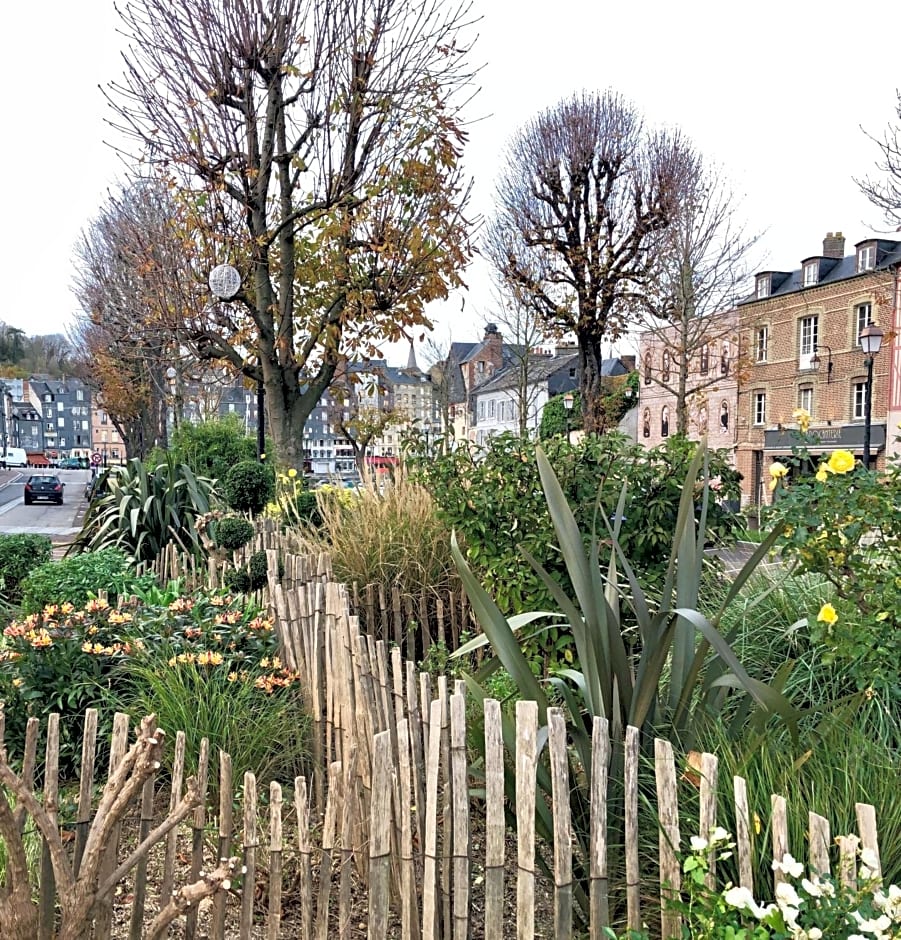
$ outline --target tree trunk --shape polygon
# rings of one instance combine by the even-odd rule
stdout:
[[[38,936],[39,919],[38,910],[32,899],[31,885],[27,881],[9,888],[9,893],[0,898],[0,936],[7,938],[31,938]]]
[[[583,420],[583,428],[586,434],[602,434],[606,426],[606,416],[603,402],[602,369],[603,358],[601,338],[587,331],[577,333],[581,376],[580,381],[580,390]]]

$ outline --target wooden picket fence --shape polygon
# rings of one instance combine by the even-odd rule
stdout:
[[[94,923],[94,940],[142,937],[176,887],[191,882],[230,855],[239,856],[245,874],[203,908],[189,907],[178,936],[221,939],[359,937],[434,940],[569,937],[581,930],[594,940],[610,922],[638,929],[645,921],[658,926],[663,939],[679,935],[679,918],[666,901],[681,888],[680,852],[694,833],[708,834],[725,814],[719,799],[717,756],[706,753],[689,769],[667,741],[642,742],[638,729],[628,727],[623,740],[613,740],[606,720],[593,721],[587,858],[578,854],[571,808],[569,745],[564,712],[549,708],[546,727],[539,727],[537,704],[518,701],[506,739],[500,702],[486,699],[476,721],[462,683],[422,672],[384,639],[362,631],[345,587],[332,581],[327,559],[293,555],[270,543],[267,599],[276,623],[285,665],[301,675],[311,719],[310,773],[290,781],[233,780],[230,757],[220,752],[218,780],[210,781],[210,749],[204,742],[198,760],[201,791],[218,795],[194,809],[189,823],[171,831],[103,900]],[[789,845],[788,806],[782,794],[762,799],[738,776],[733,781],[737,881],[765,899],[776,885],[753,883],[754,862],[792,852],[820,874],[834,870],[846,884],[855,879],[855,838],[847,834],[833,840],[827,820],[811,811],[806,845]],[[185,790],[185,736],[175,733],[171,775],[147,781],[124,831],[154,832]],[[97,714],[86,719],[77,808],[60,825],[75,831],[68,848],[75,867],[97,807]],[[44,806],[58,819],[58,722],[51,718],[42,770]],[[51,940],[58,908],[46,846],[35,879],[42,914],[41,939]],[[875,809],[857,804],[858,842],[879,857]],[[36,777],[39,728],[30,722],[20,772],[30,789]],[[536,833],[536,806],[546,798],[538,776],[552,781],[548,811],[555,838],[548,844]],[[108,844],[105,872],[115,872],[134,847],[121,831]],[[124,754],[129,733],[126,716],[115,716],[109,774]],[[696,826],[681,832],[680,799],[698,805]],[[588,923],[580,925],[576,895],[584,887],[588,896]],[[483,735],[483,763],[471,767],[473,735]],[[621,787],[608,774],[618,749],[624,770]],[[641,849],[657,844],[655,865]],[[550,876],[535,861],[541,855]]]
[[[191,906],[183,919],[183,937],[300,938],[304,940],[360,936],[361,918],[368,938],[524,938],[574,935],[572,830],[565,721],[561,710],[549,709],[546,743],[553,786],[552,810],[554,835],[550,883],[536,870],[536,853],[542,850],[535,833],[536,779],[541,750],[536,703],[517,702],[513,764],[505,759],[499,702],[484,702],[484,795],[472,798],[465,696],[440,682],[426,708],[397,711],[395,726],[373,734],[365,757],[352,743],[344,761],[329,762],[322,815],[316,811],[317,785],[297,776],[286,794],[277,781],[259,788],[254,774],[247,772],[236,787],[228,754],[219,754],[218,801],[197,806],[188,824],[173,830],[98,906],[93,937],[140,939],[176,886],[192,882],[232,853],[243,860],[242,884],[217,893],[203,912]],[[625,741],[625,907],[628,926],[657,921],[662,905],[661,938],[679,936],[679,916],[665,908],[666,899],[680,889],[679,849],[685,846],[678,805],[680,768],[669,742],[657,739],[649,766],[639,759],[639,732],[629,727]],[[599,938],[610,919],[611,871],[606,822],[611,811],[606,772],[613,749],[605,720],[594,720],[588,937]],[[184,783],[185,736],[177,733],[168,787],[151,778],[134,804],[130,827],[144,839],[179,802]],[[96,805],[95,768],[97,713],[91,709],[86,718],[78,802],[73,818],[61,821],[71,832],[71,863],[76,871]],[[648,883],[639,870],[639,792],[652,776],[659,822],[658,900],[641,893]],[[752,813],[744,780],[734,778],[738,830],[735,835],[740,883],[765,896],[773,887],[752,883]],[[717,823],[717,762],[714,755],[701,755],[699,832],[708,834]],[[43,805],[58,815],[58,719],[51,717],[43,773]],[[811,870],[824,873],[833,868],[828,822],[811,813],[807,853]],[[41,855],[38,884],[42,939],[54,937],[54,882],[46,845]],[[785,798],[773,796],[769,821],[773,858],[802,847],[788,845]],[[107,844],[103,872],[114,872],[135,846],[118,827]],[[839,837],[836,860],[841,881],[854,883],[856,841]],[[878,855],[875,814],[871,805],[857,804],[861,844]],[[31,787],[37,765],[38,727],[29,723],[21,771]],[[109,774],[127,749],[128,718],[115,715]],[[203,740],[198,762],[201,791],[208,788],[209,748]],[[505,809],[513,810],[519,823],[515,835],[507,827]],[[505,776],[514,770],[512,803],[505,798]],[[383,686],[373,683],[374,696],[381,699]],[[348,741],[343,732],[332,743]]]

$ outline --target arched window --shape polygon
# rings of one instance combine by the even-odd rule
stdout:
[[[727,402],[723,401],[721,407],[720,419],[721,431],[726,432],[729,427],[729,407]]]
[[[649,408],[645,408],[643,415],[643,437],[648,439],[651,435],[651,417]]]
[[[730,347],[728,342],[724,342],[722,346],[720,370],[722,375],[725,376],[729,374],[730,362]]]
[[[661,413],[661,436],[665,438],[669,436],[669,409],[665,405]]]
[[[668,351],[664,351],[662,359],[662,381],[667,382],[670,380],[671,370],[671,358]]]
[[[651,384],[652,360],[650,351],[645,353],[644,364],[644,384],[647,385]]]
[[[705,343],[700,350],[700,374],[705,375],[709,372],[709,345]]]

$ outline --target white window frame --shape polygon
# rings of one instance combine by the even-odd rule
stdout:
[[[861,421],[865,420],[866,397],[866,381],[852,382],[851,419],[855,421]]]
[[[859,248],[857,254],[857,273],[863,273],[867,271],[872,270],[875,266],[876,246],[871,244]]]
[[[753,405],[753,422],[754,426],[763,426],[766,422],[766,392],[760,391],[754,392]]]
[[[478,402],[477,411],[477,421],[484,420],[485,416],[485,401],[480,399]]]
[[[812,369],[812,360],[816,352],[818,343],[818,315],[814,314],[800,318],[798,322],[799,369]]]
[[[859,349],[860,343],[860,333],[864,327],[873,323],[873,306],[871,302],[866,302],[856,305],[854,309],[855,317],[855,326],[854,347]],[[862,314],[864,314],[862,323]]]
[[[766,362],[768,355],[768,325],[758,326],[756,331],[755,344],[755,362]]]
[[[769,276],[761,276],[757,278],[755,294],[756,294],[756,299],[762,299],[770,296],[770,280]]]
[[[814,261],[804,265],[803,272],[803,286],[814,286],[818,283],[819,263]]]
[[[493,420],[496,416],[496,402],[494,399],[490,399],[488,403],[488,417]]]
[[[811,416],[813,413],[813,387],[809,385],[805,385],[798,388],[798,403],[797,408],[806,410]]]

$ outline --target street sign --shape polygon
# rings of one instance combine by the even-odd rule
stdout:
[[[99,452],[94,452],[91,456],[91,462],[93,466],[100,466],[103,461],[102,454]]]

